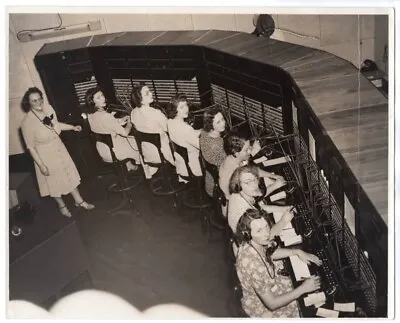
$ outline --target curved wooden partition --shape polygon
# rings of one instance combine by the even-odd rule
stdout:
[[[262,126],[266,118],[273,123],[278,132],[291,133],[296,125],[304,140],[315,153],[316,162],[327,178],[342,213],[349,212],[349,204],[354,209],[357,241],[361,249],[368,252],[368,259],[377,277],[377,304],[375,316],[387,312],[387,274],[381,265],[387,263],[388,160],[388,99],[350,63],[324,51],[238,32],[208,30],[204,31],[126,32],[92,36],[44,45],[35,57],[35,62],[42,79],[49,101],[58,112],[61,120],[79,120],[83,96],[85,89],[97,84],[101,85],[109,98],[116,101],[116,93],[129,92],[132,82],[146,80],[151,83],[158,102],[165,102],[173,91],[191,92],[192,100],[204,107],[216,101],[229,107],[235,117],[246,119],[240,105],[248,105],[255,122]]]

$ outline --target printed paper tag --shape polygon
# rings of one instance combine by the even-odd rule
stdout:
[[[321,317],[330,318],[338,318],[339,316],[339,312],[336,311],[323,308],[318,308],[316,315]]]
[[[355,304],[354,302],[352,303],[334,303],[334,310],[344,312],[355,312]]]

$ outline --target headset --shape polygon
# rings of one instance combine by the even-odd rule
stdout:
[[[243,241],[246,242],[250,242],[252,237],[251,236],[250,229],[246,228],[242,230],[241,229],[240,234],[241,236]]]
[[[237,227],[237,232],[240,239],[244,242],[248,244],[256,251],[263,263],[266,268],[269,275],[272,279],[276,276],[275,270],[275,266],[270,257],[275,251],[279,246],[276,240],[272,238],[271,244],[267,247],[265,256],[267,261],[272,267],[272,274],[270,271],[269,267],[266,262],[262,254],[253,246],[251,242],[252,238],[250,228],[246,226],[239,220]],[[270,224],[270,222],[267,217],[267,213],[265,211],[261,211],[262,213],[262,217]],[[245,215],[253,220],[257,219],[249,215]],[[246,214],[249,210],[244,213]]]

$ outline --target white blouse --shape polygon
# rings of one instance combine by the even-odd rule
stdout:
[[[183,147],[187,148],[188,152],[189,162],[189,166],[191,170],[195,176],[202,176],[202,172],[199,157],[199,138],[201,130],[196,130],[184,121],[180,119],[169,119],[167,123],[169,135],[171,140],[175,143]],[[187,176],[188,174],[184,161],[182,157],[175,153],[176,165],[177,173],[183,176]]]

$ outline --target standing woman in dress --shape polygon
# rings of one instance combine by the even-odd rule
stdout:
[[[22,133],[27,147],[35,163],[35,169],[39,188],[41,196],[50,196],[54,198],[57,203],[61,213],[70,218],[71,214],[63,201],[62,196],[71,193],[75,202],[75,206],[88,210],[94,209],[94,205],[90,204],[83,200],[79,192],[78,187],[80,183],[80,176],[65,146],[59,136],[60,132],[71,130],[79,132],[82,130],[81,126],[74,126],[57,121],[57,116],[53,108],[43,102],[43,93],[37,87],[31,87],[25,93],[22,100],[22,107],[28,112],[23,121],[21,127]]]

